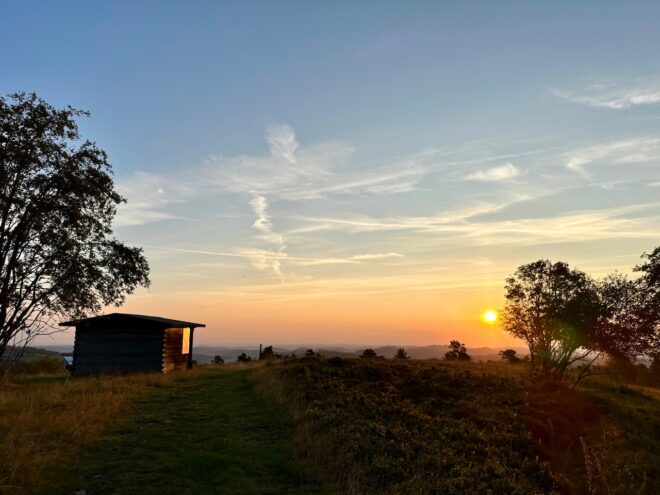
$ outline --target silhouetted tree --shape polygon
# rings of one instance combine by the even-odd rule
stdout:
[[[214,364],[224,364],[224,359],[219,355],[215,355],[213,360]]]
[[[396,353],[394,357],[396,359],[409,359],[410,357],[407,353],[404,348],[399,348]]]
[[[141,249],[128,246],[112,237],[112,223],[118,205],[124,201],[115,188],[106,153],[89,140],[81,140],[76,119],[89,114],[73,108],[56,109],[34,94],[16,93],[0,99],[0,357],[11,343],[21,349],[37,335],[54,331],[53,322],[60,317],[76,317],[99,312],[104,306],[121,304],[136,287],[149,285],[148,264]]]
[[[499,352],[499,353],[502,359],[512,364],[520,363],[521,359],[517,356],[517,352],[513,349],[508,349],[504,350]]]
[[[642,275],[634,281],[618,273],[611,274],[598,283],[579,270],[571,269],[566,263],[543,260],[521,266],[506,282],[506,303],[502,316],[503,327],[515,336],[524,339],[529,347],[532,366],[541,371],[546,378],[560,379],[571,365],[580,363],[578,381],[589,374],[590,367],[603,353],[619,363],[630,362],[640,355],[655,355],[660,347],[658,333],[660,322],[660,248],[656,248],[652,253],[643,255],[645,262],[634,269]]]
[[[508,278],[505,285],[506,295],[506,303],[501,315],[504,329],[513,335],[526,341],[529,348],[532,366],[541,370],[545,378],[560,378],[570,365],[589,356],[593,352],[597,334],[598,322],[602,312],[602,308],[597,287],[594,281],[581,271],[571,269],[566,263],[560,262],[554,264],[547,260],[541,260],[518,267],[513,276]],[[583,352],[576,353],[581,348]]]
[[[372,349],[368,348],[369,349],[365,349],[360,356],[362,358],[377,358],[379,357],[376,352]]]
[[[316,356],[316,354],[313,349],[307,349],[304,356],[310,358],[312,358]]]
[[[283,357],[279,354],[275,353],[272,345],[264,348],[262,352],[261,351],[260,359],[266,360],[270,359],[279,358]]]
[[[451,350],[445,353],[445,360],[449,360],[470,361],[471,359],[464,344],[456,340],[452,340],[449,346]]]
[[[240,362],[249,362],[253,359],[244,352],[239,355],[238,354],[237,361]]]

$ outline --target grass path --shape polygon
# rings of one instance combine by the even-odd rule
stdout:
[[[83,490],[87,494],[287,494],[324,493],[320,485],[304,478],[296,467],[288,426],[282,423],[279,415],[256,395],[250,384],[248,370],[210,371],[196,378],[178,381],[139,401],[127,421],[100,442],[83,452],[78,466],[67,476],[67,480],[57,493],[69,494]]]

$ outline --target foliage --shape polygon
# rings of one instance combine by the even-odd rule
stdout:
[[[360,358],[372,359],[381,358],[383,356],[379,356],[373,349],[369,348],[367,348],[360,354]]]
[[[244,352],[240,354],[239,354],[236,361],[245,363],[248,362],[249,362],[253,359]]]
[[[99,311],[106,305],[118,305],[138,286],[149,286],[148,265],[141,249],[129,247],[112,237],[111,225],[117,206],[124,200],[115,190],[106,153],[90,141],[81,141],[76,119],[88,113],[71,108],[56,109],[34,94],[16,93],[0,99],[0,357],[11,343],[23,348],[37,335],[52,331],[53,319],[62,316],[78,316]]]
[[[288,407],[294,418],[302,463],[330,482],[339,482],[337,493],[361,494],[428,493],[550,493],[554,483],[538,459],[534,441],[526,428],[522,413],[524,404],[521,384],[509,376],[483,373],[485,367],[461,362],[446,363],[400,360],[330,358],[330,359],[292,361],[261,371],[281,384],[281,388],[269,382],[263,391]]]
[[[304,357],[311,358],[316,357],[316,354],[313,349],[307,349],[304,355]]]
[[[505,350],[499,352],[499,353],[502,359],[507,362],[513,364],[520,363],[521,359],[517,356],[517,352],[513,349],[507,349]]]
[[[49,375],[64,374],[66,370],[64,359],[60,356],[47,356],[40,359],[30,360],[24,360],[20,361],[13,366],[12,371],[14,374],[29,375]]]
[[[224,359],[219,355],[215,355],[213,359],[213,363],[216,364],[224,364]]]
[[[523,339],[529,347],[532,365],[539,368],[546,378],[559,379],[572,364],[587,357],[592,351],[600,348],[602,343],[598,325],[602,309],[597,287],[594,281],[581,271],[570,268],[566,263],[560,262],[554,264],[547,260],[541,260],[518,267],[513,277],[508,278],[505,285],[506,295],[506,305],[501,313],[504,329],[516,337]],[[587,351],[576,354],[581,347]]]
[[[409,359],[410,357],[407,353],[404,348],[399,348],[396,353],[394,357],[396,359]]]
[[[567,263],[542,260],[520,266],[506,282],[506,303],[502,315],[503,327],[511,334],[526,341],[529,348],[532,365],[541,370],[545,378],[560,379],[572,365],[580,363],[583,370],[578,381],[589,373],[590,367],[602,353],[617,359],[629,360],[644,355],[652,356],[660,351],[660,247],[642,257],[646,260],[634,269],[642,274],[638,279],[632,280],[618,273],[611,274],[598,283],[581,271],[570,268]]]
[[[261,352],[259,358],[261,360],[265,360],[278,358],[282,358],[282,355],[274,352],[273,346],[272,345],[264,348]]]
[[[452,340],[449,346],[451,350],[445,353],[445,360],[471,361],[471,359],[464,344],[456,340]]]
[[[649,354],[655,356],[660,355],[660,245],[650,253],[645,253],[642,257],[645,261],[641,264],[635,267],[635,271],[641,274],[639,281],[643,295],[642,300],[640,318],[643,338],[643,342],[646,346],[644,350]]]

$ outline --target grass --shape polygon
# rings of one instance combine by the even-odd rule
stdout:
[[[264,391],[276,400],[286,398],[297,425],[296,438],[303,460],[324,479],[339,480],[342,492],[354,494],[435,493],[551,493],[553,480],[537,456],[533,437],[526,427],[523,414],[524,396],[521,384],[506,368],[500,375],[493,372],[488,367],[428,362],[332,358],[299,360],[260,372]]]
[[[660,492],[660,401],[652,390],[627,387],[607,379],[590,379],[581,391],[559,386],[539,388],[529,381],[525,366],[494,363],[452,363],[330,358],[291,361],[258,371],[257,382],[264,395],[287,408],[297,424],[294,436],[301,460],[322,479],[339,481],[342,493],[364,494],[377,493],[483,493],[654,494]]]
[[[127,419],[120,427],[111,431],[103,440],[84,450],[75,469],[67,473],[58,487],[51,487],[47,493],[70,493],[81,490],[98,495],[111,493],[132,494],[315,494],[324,492],[321,485],[305,477],[297,467],[290,432],[290,427],[273,408],[256,395],[249,381],[249,369],[207,370],[192,380],[178,381],[139,400]]]
[[[155,387],[165,386],[181,376],[157,374],[71,378],[61,373],[54,375],[32,376],[15,376],[0,386],[0,493],[8,495],[34,493],[50,485],[60,472],[75,462],[82,448],[99,439],[110,425],[115,423],[125,415],[135,399],[146,394]]]
[[[590,377],[577,392],[564,387],[540,388],[531,385],[525,365],[329,358],[312,358],[270,363],[257,367],[222,366],[183,373],[70,378],[63,374],[15,377],[0,387],[0,494],[70,494],[84,490],[88,494],[234,494],[376,493],[519,494],[553,493],[618,495],[660,493],[660,393],[656,388],[629,386],[610,377]]]

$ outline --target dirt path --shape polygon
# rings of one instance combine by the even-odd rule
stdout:
[[[304,478],[296,467],[293,450],[286,427],[275,412],[256,395],[249,382],[249,370],[216,371],[163,388],[138,403],[127,423],[107,436],[103,441],[83,452],[78,466],[67,477],[66,488],[59,489],[57,493],[114,494],[308,494],[325,492],[320,485]]]

